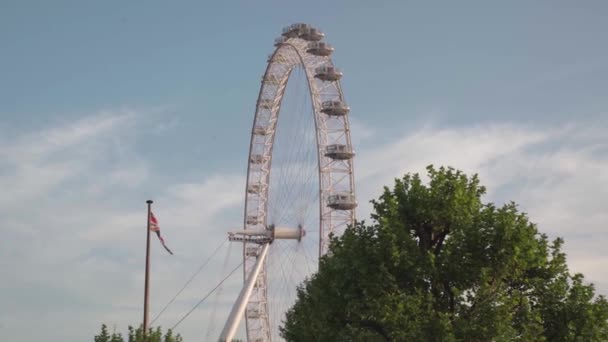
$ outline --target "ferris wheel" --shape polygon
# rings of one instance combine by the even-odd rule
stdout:
[[[268,341],[280,339],[279,328],[286,312],[295,302],[297,285],[318,268],[318,259],[327,252],[330,236],[341,234],[347,226],[354,222],[356,205],[353,165],[354,151],[352,147],[348,115],[350,109],[345,102],[340,82],[343,73],[335,67],[331,58],[334,48],[322,39],[326,36],[319,30],[307,24],[297,23],[284,28],[281,36],[275,40],[275,50],[267,59],[268,64],[261,81],[251,135],[245,196],[244,230],[229,233],[230,241],[243,241],[243,269],[245,282],[219,340],[231,340],[237,331],[240,319],[244,316],[247,341]]]

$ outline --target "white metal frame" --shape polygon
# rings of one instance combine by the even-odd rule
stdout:
[[[328,197],[336,193],[355,195],[355,189],[352,159],[332,159],[325,155],[327,145],[343,144],[352,152],[348,115],[332,116],[325,114],[320,110],[324,101],[345,101],[339,80],[325,81],[315,77],[315,70],[322,66],[334,66],[330,56],[320,56],[308,52],[310,42],[303,39],[296,33],[286,35],[275,42],[276,49],[269,59],[257,100],[248,160],[247,182],[245,196],[244,230],[259,230],[267,228],[268,194],[271,174],[272,152],[280,107],[290,74],[295,67],[299,66],[304,69],[314,111],[319,175],[319,256],[324,255],[327,251],[330,234],[340,234],[346,227],[355,221],[355,209],[346,210],[333,209],[327,206]],[[258,342],[271,340],[270,322],[269,318],[265,252],[268,245],[245,241],[243,249],[244,267],[244,278],[257,273],[257,279],[248,294],[247,304],[244,311],[248,341]],[[304,24],[295,24],[290,27],[297,27]],[[284,32],[290,32],[288,27]]]

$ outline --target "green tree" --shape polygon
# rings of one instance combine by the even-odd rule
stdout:
[[[451,168],[435,168],[430,165],[427,169],[429,181],[426,185],[418,174],[408,175],[396,180],[393,189],[386,188],[378,200],[372,201],[374,209],[371,226],[359,221],[339,238],[332,238],[329,254],[321,259],[319,271],[299,287],[297,301],[287,314],[281,331],[284,338],[293,341],[608,341],[608,303],[603,296],[595,296],[593,285],[585,284],[581,274],[570,275],[560,238],[551,241],[532,224],[525,213],[519,212],[514,202],[499,207],[481,200],[485,192],[476,175],[470,177]]]
[[[108,334],[107,326],[104,324],[102,324],[100,334],[95,336],[94,338],[94,342],[110,342],[111,337],[109,333]]]
[[[183,342],[182,338],[179,334],[175,335],[171,329],[168,329],[164,335],[160,327],[153,328],[149,328],[148,336],[144,339],[142,326],[141,325],[137,328],[130,326],[128,327],[127,342]],[[110,335],[107,330],[107,326],[102,323],[100,334],[94,337],[94,342],[125,342],[125,341],[121,334],[115,332]]]

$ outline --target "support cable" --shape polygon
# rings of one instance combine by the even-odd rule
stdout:
[[[171,328],[173,330],[186,318],[201,304],[212,294],[232,275],[242,266],[244,262],[241,262],[226,276],[220,281],[220,283],[211,290],[189,311]]]
[[[225,244],[229,240],[225,239],[212,253],[202,264],[199,268],[186,282],[183,286],[167,304],[163,308],[155,317],[151,322],[150,325],[152,325],[165,311],[176,299],[186,288],[203,269],[217,253]]]
[[[212,304],[212,309],[207,327],[207,331],[205,336],[205,340],[208,341],[211,339],[211,335],[214,331],[215,321],[218,304],[223,289],[223,285],[216,291],[215,298]],[[222,265],[222,271],[226,270],[228,266],[228,263],[230,259],[232,248],[229,248]]]

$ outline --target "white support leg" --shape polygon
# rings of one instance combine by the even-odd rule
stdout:
[[[233,338],[240,322],[243,316],[254,286],[256,279],[257,279],[267,254],[269,246],[269,243],[264,244],[253,268],[246,281],[245,285],[241,291],[232,309],[220,336],[219,341],[224,342],[230,342]]]

